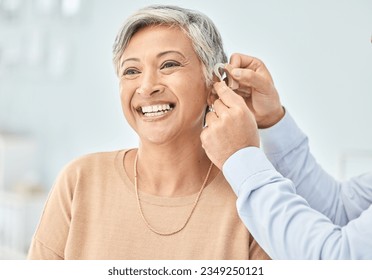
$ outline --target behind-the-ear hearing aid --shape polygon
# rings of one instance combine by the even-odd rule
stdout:
[[[231,76],[229,72],[232,70],[232,66],[230,64],[226,63],[217,63],[214,67],[214,73],[220,81],[225,81],[228,86],[229,87],[233,90],[238,89],[239,85],[237,81],[234,80]]]

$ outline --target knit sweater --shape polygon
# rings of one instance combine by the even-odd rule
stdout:
[[[190,220],[184,229],[176,234],[168,236],[161,236],[150,231],[141,217],[133,185],[125,171],[123,163],[126,150],[119,151],[90,154],[73,161],[64,168],[58,177],[50,193],[29,250],[28,259],[35,259],[173,259],[268,259],[267,255],[252,238],[249,232],[239,219],[236,208],[236,197],[221,172],[205,188]],[[169,232],[182,226],[189,214],[197,194],[181,197],[162,197],[139,192],[145,217],[153,227],[160,231]]]

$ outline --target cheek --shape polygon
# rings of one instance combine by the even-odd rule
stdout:
[[[176,88],[181,91],[184,92],[187,97],[187,99],[191,99],[193,103],[197,104],[201,102],[206,102],[208,94],[210,90],[207,86],[206,81],[203,75],[195,73],[190,73],[192,74],[185,75],[177,78],[180,78],[174,82],[174,88]]]
[[[199,80],[201,81],[196,81],[198,82],[193,84],[195,84],[194,90],[195,94],[193,100],[194,100],[196,104],[201,104],[206,106],[208,103],[208,97],[210,93],[210,88],[209,90],[205,83],[205,80]]]
[[[124,115],[129,122],[130,118],[130,117],[132,113],[132,109],[131,102],[133,95],[129,88],[130,87],[125,87],[122,85],[120,85],[120,96],[121,104]]]

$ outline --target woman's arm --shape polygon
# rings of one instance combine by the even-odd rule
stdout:
[[[28,254],[28,259],[36,259],[40,260],[53,259],[64,259],[65,248],[69,233],[70,228],[72,203],[74,187],[76,184],[76,172],[73,164],[69,164],[59,175],[50,193],[42,214],[40,221],[33,238]]]

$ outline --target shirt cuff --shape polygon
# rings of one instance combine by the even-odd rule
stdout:
[[[227,159],[223,166],[222,170],[225,177],[238,197],[240,189],[248,179],[256,174],[269,170],[277,171],[276,170],[267,158],[262,150],[256,147],[248,147],[237,151],[231,156]]]
[[[273,126],[269,128],[263,129],[259,129],[261,144],[266,154],[275,154],[284,153],[296,147],[299,142],[306,138],[306,136],[299,128],[296,123],[287,110],[286,109],[284,117],[277,123]]]

